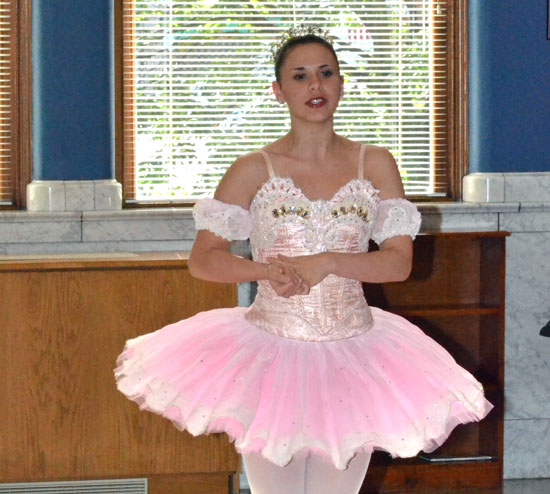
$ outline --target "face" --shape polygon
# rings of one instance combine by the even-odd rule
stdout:
[[[292,117],[313,122],[322,122],[332,117],[343,94],[343,80],[339,72],[337,62],[330,50],[318,43],[311,43],[306,45],[298,45],[289,52],[281,70],[280,82],[273,82],[273,90],[278,101],[287,104]]]

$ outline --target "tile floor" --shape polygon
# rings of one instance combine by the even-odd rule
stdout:
[[[413,494],[550,494],[550,479],[524,479],[522,480],[508,480],[504,481],[504,486],[502,491],[498,490],[488,490],[472,489],[448,491],[441,491],[437,492],[431,491],[423,493],[417,491]],[[239,494],[250,494],[250,490],[241,490]],[[403,492],[401,493],[393,493],[396,494],[412,494]],[[374,493],[361,493],[364,494],[376,494]]]

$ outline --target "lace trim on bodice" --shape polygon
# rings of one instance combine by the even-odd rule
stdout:
[[[314,253],[332,250],[341,251],[346,239],[352,230],[359,232],[359,248],[366,251],[378,205],[378,192],[369,180],[356,178],[351,180],[338,189],[331,199],[310,200],[294,182],[290,177],[271,176],[260,188],[251,203],[250,210],[253,223],[251,237],[253,255],[260,256],[261,250],[270,248],[284,229],[290,226],[302,234],[304,251]]]

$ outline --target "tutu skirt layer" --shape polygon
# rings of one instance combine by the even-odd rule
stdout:
[[[180,429],[195,435],[211,432],[227,432],[239,453],[258,453],[281,467],[287,464],[296,452],[305,449],[324,456],[339,469],[344,469],[357,451],[385,450],[393,456],[408,457],[435,450],[458,424],[481,420],[493,407],[485,398],[482,387],[471,374],[457,364],[449,353],[415,326],[398,316],[373,307],[374,327],[359,336],[328,342],[311,342],[285,339],[262,330],[244,319],[245,307],[208,311],[129,341],[117,362],[115,373],[118,389],[142,408],[168,418]]]

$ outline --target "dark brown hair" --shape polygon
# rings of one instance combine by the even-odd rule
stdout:
[[[339,62],[335,50],[330,42],[323,38],[314,34],[305,34],[307,35],[293,37],[284,43],[278,50],[275,56],[274,63],[276,81],[280,82],[281,69],[290,51],[297,46],[316,43],[326,47],[331,52],[335,59],[339,69]]]

